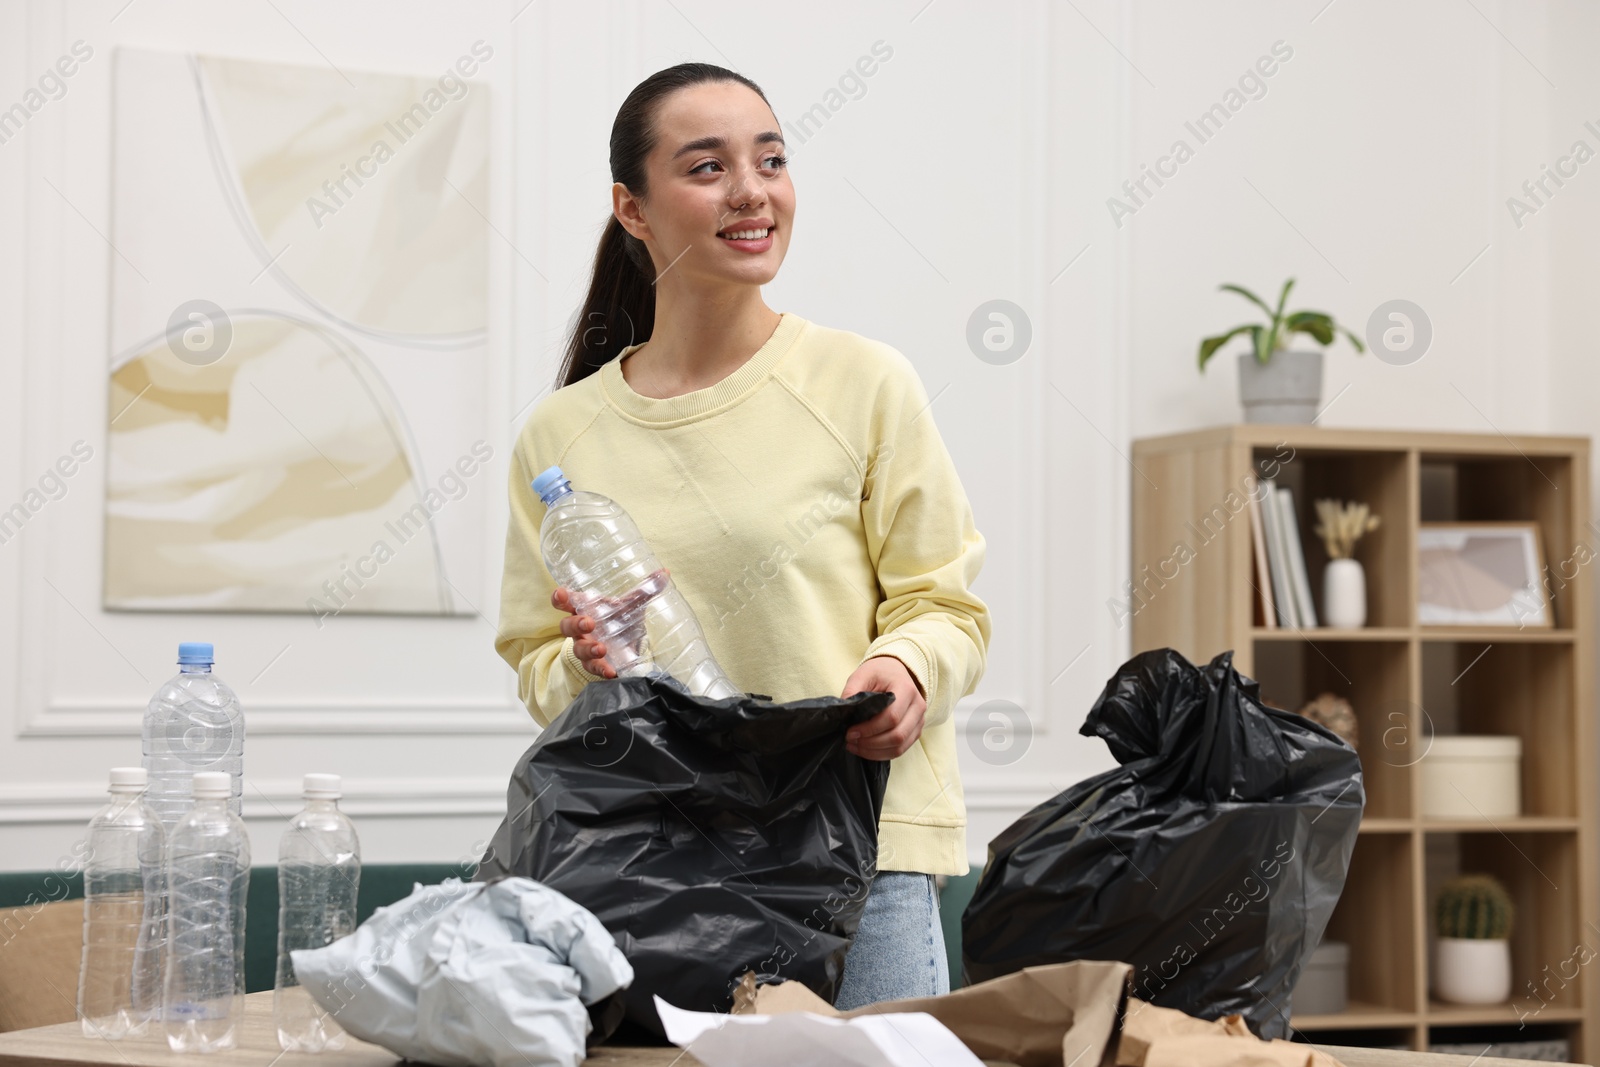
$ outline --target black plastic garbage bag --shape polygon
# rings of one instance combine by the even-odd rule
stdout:
[[[634,968],[635,980],[622,994],[629,1035],[664,1036],[651,995],[682,1008],[727,1012],[740,977],[750,969],[766,980],[798,980],[831,1003],[877,865],[877,829],[890,763],[857,757],[845,750],[845,728],[875,716],[895,699],[879,691],[778,703],[761,694],[715,699],[692,696],[671,680],[633,677],[591,682],[520,758],[508,786],[508,811],[474,877],[482,881],[507,873],[531,878],[568,896],[598,917]],[[600,1040],[616,1022],[602,1014],[594,1016]]]
[[[1135,965],[1134,996],[1206,1019],[1238,1012],[1259,1037],[1287,1037],[1291,993],[1342,892],[1365,801],[1358,755],[1344,741],[1308,719],[1261,704],[1258,684],[1235,671],[1228,651],[1200,669],[1170,648],[1137,655],[1112,676],[1079,732],[1104,738],[1121,767],[1079,783],[1027,813],[990,843],[986,868],[963,916],[963,964],[967,982],[983,981],[1033,965],[1080,959],[1119,961]]]

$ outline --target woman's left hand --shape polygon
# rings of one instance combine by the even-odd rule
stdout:
[[[841,696],[846,697],[865,691],[892,692],[895,698],[889,707],[866,721],[850,727],[846,735],[848,751],[865,759],[888,760],[907,752],[920,736],[927,708],[926,701],[911,673],[900,659],[890,656],[875,656],[864,661],[849,678]]]

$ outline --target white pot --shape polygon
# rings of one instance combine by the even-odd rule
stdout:
[[[1328,628],[1355,629],[1365,625],[1367,612],[1365,574],[1361,563],[1353,559],[1336,559],[1328,561],[1324,575],[1323,620]]]
[[[1443,938],[1437,940],[1433,978],[1434,992],[1440,1000],[1458,1004],[1475,1005],[1501,1004],[1509,1001],[1512,987],[1510,947],[1507,940]]]

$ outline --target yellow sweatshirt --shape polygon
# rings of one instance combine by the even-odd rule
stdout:
[[[616,501],[631,515],[699,619],[712,651],[735,686],[781,702],[841,693],[850,675],[869,656],[890,655],[907,665],[929,705],[920,740],[892,763],[879,828],[879,869],[956,875],[968,872],[964,794],[959,780],[953,711],[958,699],[974,691],[985,669],[991,626],[988,608],[971,590],[987,550],[916,371],[904,355],[888,345],[784,313],[773,334],[744,365],[711,387],[660,400],[635,393],[619,370],[632,345],[593,374],[541,400],[520,431],[509,474],[510,509],[496,650],[518,673],[520,697],[541,726],[550,724],[591,680],[558,624],[566,615],[551,605],[554,582],[541,558],[538,534],[546,509],[529,484],[542,469],[559,464],[575,489],[598,492]]]

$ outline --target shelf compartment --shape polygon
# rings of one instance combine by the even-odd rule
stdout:
[[[1574,513],[1574,464],[1571,456],[1469,456],[1422,452],[1419,456],[1421,522],[1533,522],[1539,526],[1541,550],[1545,561],[1544,586],[1551,603],[1554,626],[1571,628],[1575,615],[1576,577],[1585,558],[1573,536],[1587,516]]]
[[[1409,834],[1360,834],[1357,839],[1344,889],[1323,938],[1349,944],[1348,988],[1355,996],[1350,1002],[1361,1009],[1332,1016],[1309,1016],[1320,1029],[1403,1025],[1418,1008],[1414,978],[1416,934],[1411,903],[1416,892]],[[1347,1017],[1357,1013],[1361,1021],[1352,1024]],[[1301,1027],[1301,1020],[1295,1017],[1294,1026]]]
[[[1269,474],[1276,469],[1276,483],[1292,492],[1308,578],[1319,619],[1326,617],[1322,594],[1322,575],[1329,558],[1321,539],[1314,533],[1317,523],[1315,500],[1326,498],[1366,503],[1381,520],[1379,527],[1362,538],[1354,553],[1366,572],[1369,623],[1376,627],[1409,627],[1415,619],[1410,575],[1415,551],[1411,531],[1410,457],[1405,451],[1372,451],[1320,450],[1308,447],[1287,450],[1290,458],[1284,460],[1284,448],[1257,448],[1252,456],[1257,469]]]
[[[1254,646],[1254,669],[1264,702],[1294,712],[1321,693],[1329,691],[1350,701],[1358,723],[1358,746],[1366,794],[1365,815],[1374,818],[1407,818],[1411,815],[1410,759],[1405,740],[1418,737],[1415,709],[1404,697],[1411,687],[1410,646],[1405,642],[1339,641],[1261,641]]]
[[[1440,1046],[1462,1058],[1457,1061],[1464,1064],[1481,1060],[1498,1064],[1525,1059],[1532,1050],[1526,1046],[1565,1041],[1567,1050],[1558,1056],[1560,1062],[1581,1062],[1586,1058],[1581,1051],[1582,1019],[1578,1016],[1568,1021],[1557,1021],[1541,1017],[1522,1026],[1515,1018],[1476,1023],[1432,1020],[1427,1027],[1427,1047],[1431,1050]]]
[[[1429,640],[1422,644],[1422,701],[1431,729],[1441,735],[1458,734],[1514,735],[1522,740],[1520,785],[1522,814],[1531,817],[1575,818],[1578,814],[1580,761],[1587,756],[1571,740],[1577,736],[1575,648],[1571,643],[1505,643]]]
[[[1504,1005],[1462,1007],[1435,1002],[1449,1018],[1434,1020],[1435,1025],[1457,1022],[1459,1012],[1473,1012],[1472,1019],[1491,1015],[1486,1021],[1518,1020],[1517,1009],[1544,1022],[1582,1016],[1582,982],[1593,980],[1582,960],[1585,949],[1592,963],[1600,954],[1600,937],[1581,922],[1578,833],[1571,832],[1501,832],[1487,828],[1446,835],[1429,835],[1426,895],[1427,966],[1432,970],[1434,935],[1432,907],[1444,879],[1454,873],[1489,873],[1509,889],[1515,908],[1511,944],[1513,982],[1510,1002]]]

